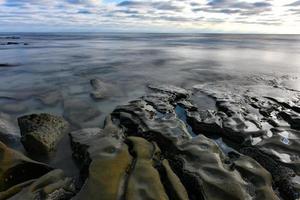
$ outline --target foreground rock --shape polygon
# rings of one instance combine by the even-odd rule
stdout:
[[[300,105],[298,91],[281,86],[277,81],[269,80],[266,84],[258,85],[253,78],[249,78],[247,84],[243,85],[243,81],[239,79],[239,85],[225,82],[199,85],[195,86],[195,91],[200,91],[216,99],[217,111],[187,111],[188,120],[194,131],[207,135],[217,135],[225,137],[236,145],[238,151],[248,156],[253,158],[272,174],[274,187],[278,189],[283,199],[300,199],[300,193],[299,180],[300,172],[300,160],[298,148],[300,135],[298,130],[300,115],[299,111]]]
[[[182,89],[178,90],[165,87],[155,87],[156,95],[151,93],[151,97],[144,97],[145,100],[136,100],[125,106],[120,106],[113,112],[113,116],[118,120],[120,124],[126,128],[125,135],[133,135],[144,138],[150,141],[157,143],[162,152],[163,157],[167,159],[187,191],[190,199],[279,199],[272,188],[272,179],[270,173],[254,160],[246,156],[241,155],[235,152],[236,156],[228,157],[221,151],[215,142],[202,135],[199,135],[191,139],[192,135],[188,126],[185,122],[178,118],[175,108],[178,106],[177,102],[194,110],[195,108],[187,103],[183,103],[182,98],[188,97],[188,92]]]
[[[82,162],[82,170],[88,170],[89,175],[83,187],[75,199],[101,199],[105,200],[122,198],[130,200],[141,199],[188,199],[186,191],[176,174],[171,169],[167,160],[163,159],[160,155],[160,151],[156,144],[149,142],[144,139],[135,137],[130,137],[124,139],[122,131],[108,120],[104,129],[86,129],[71,133],[71,139],[75,158]]]
[[[39,154],[46,154],[51,152],[55,150],[55,148],[59,141],[68,130],[68,123],[61,117],[55,116],[48,114],[33,114],[31,115],[25,116],[18,118],[18,122],[21,132],[22,138],[21,136],[21,141],[27,151],[32,153]]]
[[[62,199],[67,199],[74,195],[74,188],[72,180],[70,178],[66,178],[61,170],[55,170],[47,165],[34,161],[19,153],[9,148],[0,142],[0,199],[3,200],[8,198],[21,200],[26,199],[26,200],[47,199],[55,200]]]

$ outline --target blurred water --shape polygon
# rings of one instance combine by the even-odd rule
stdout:
[[[62,106],[67,99],[75,99],[90,104],[102,112],[101,119],[117,105],[140,96],[145,92],[145,86],[149,83],[168,83],[183,86],[189,86],[200,82],[229,79],[240,74],[300,74],[300,36],[288,35],[229,35],[207,34],[157,34],[93,33],[55,33],[27,34],[1,34],[0,42],[12,41],[29,43],[26,45],[12,45],[0,46],[0,63],[10,64],[18,66],[0,68],[0,104],[13,106],[6,106],[1,110],[18,115],[33,112],[50,112],[58,114],[63,114]],[[93,78],[98,78],[106,82],[113,84],[121,90],[104,101],[94,102],[89,95],[91,88],[88,81]],[[45,105],[39,100],[40,95],[45,96],[57,96],[58,102],[52,105]],[[21,39],[5,39],[9,35],[19,36]],[[19,109],[9,110],[17,104]]]
[[[76,111],[72,122],[79,127],[88,127],[101,126],[104,118],[108,114],[118,105],[122,104],[141,96],[145,93],[147,84],[152,83],[158,84],[162,83],[173,84],[184,87],[190,87],[196,84],[223,80],[227,80],[246,75],[287,75],[300,76],[300,36],[294,35],[232,35],[210,34],[138,34],[116,33],[25,33],[13,34],[1,33],[0,38],[0,43],[11,42],[17,42],[21,44],[7,45],[0,45],[0,112],[8,113],[16,121],[17,117],[24,114],[45,112],[62,115]],[[63,155],[55,157],[48,162],[54,166],[66,169],[71,174],[77,174],[76,168],[71,159],[71,152],[67,137],[61,143],[57,153]],[[97,78],[117,88],[108,98],[100,101],[95,101],[90,97],[91,87],[90,80]],[[202,108],[213,107],[213,100],[197,96],[197,105]],[[296,89],[300,87],[299,79],[289,83]],[[97,117],[90,119],[89,115],[94,115],[93,110],[99,110]],[[17,36],[21,38],[6,38],[6,36]],[[68,111],[63,109],[68,107]]]

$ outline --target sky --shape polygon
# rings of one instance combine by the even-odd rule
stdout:
[[[124,0],[14,0],[0,0],[0,32],[34,32],[65,31],[80,31],[87,32],[91,31],[100,32],[180,32],[219,33],[261,33],[284,34],[300,34],[300,0]]]

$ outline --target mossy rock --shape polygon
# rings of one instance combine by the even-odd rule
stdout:
[[[21,132],[22,138],[21,136],[21,141],[27,151],[34,154],[47,154],[55,150],[58,143],[65,133],[67,133],[69,126],[67,122],[61,117],[43,113],[41,114],[35,114],[24,116],[18,118],[18,122]]]

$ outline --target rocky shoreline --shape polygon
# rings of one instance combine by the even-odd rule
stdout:
[[[47,164],[35,161],[0,142],[0,199],[99,199],[103,200],[118,199],[136,200],[140,199],[209,200],[267,200],[272,199],[295,200],[300,199],[300,154],[299,150],[300,132],[300,113],[299,92],[279,87],[280,85],[272,82],[272,89],[275,93],[280,90],[282,98],[272,96],[266,87],[261,92],[246,85],[238,92],[221,84],[209,84],[197,85],[189,90],[169,85],[150,85],[148,94],[125,105],[118,106],[106,119],[103,128],[95,127],[71,130],[69,125],[76,120],[47,114],[38,114],[28,115],[17,118],[22,138],[11,136],[10,133],[16,132],[9,124],[9,119],[1,117],[0,124],[0,140],[5,142],[8,136],[21,141],[29,155],[36,154],[46,155],[54,153],[58,143],[64,135],[69,134],[74,159],[80,170],[79,181],[65,175],[63,171]],[[203,110],[198,108],[193,96],[199,91],[215,100],[216,110]],[[107,96],[112,86],[103,85],[101,81],[93,80],[91,97],[98,100]],[[76,111],[72,110],[63,116],[73,116],[82,117]],[[93,109],[87,107],[86,111],[94,115]]]

